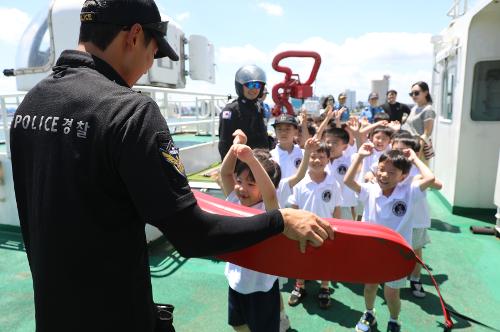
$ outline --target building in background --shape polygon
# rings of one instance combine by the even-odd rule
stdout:
[[[386,95],[389,88],[390,75],[384,75],[382,80],[372,80],[371,83],[371,92],[375,92],[378,93],[379,97],[379,104],[381,105],[385,103],[386,101]]]
[[[353,110],[356,109],[357,105],[356,96],[356,91],[355,91],[347,89],[343,92],[346,94],[346,105],[349,109]]]

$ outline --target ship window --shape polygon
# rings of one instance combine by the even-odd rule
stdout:
[[[456,83],[456,63],[451,61],[445,60],[443,75],[442,90],[442,95],[441,116],[442,118],[450,120],[452,119],[453,109],[454,92]]]
[[[42,67],[48,65],[51,58],[51,49],[52,45],[50,35],[50,30],[48,24],[48,16],[49,12],[48,9],[40,12],[30,24],[24,33],[20,41],[18,53],[17,68],[23,68]]]
[[[500,121],[500,60],[495,61],[485,61],[479,62],[475,65],[472,95],[471,112],[471,119],[474,121]]]

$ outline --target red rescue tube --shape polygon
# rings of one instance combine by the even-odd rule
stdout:
[[[409,275],[413,269],[416,262],[414,252],[399,233],[382,226],[345,220],[327,219],[336,230],[334,241],[328,240],[319,248],[308,246],[305,254],[301,254],[297,242],[289,239],[283,235],[277,235],[248,248],[238,251],[217,256],[218,258],[253,270],[274,275],[311,280],[333,280],[342,282],[365,283],[381,283],[387,281],[396,280]],[[203,193],[195,192],[198,203],[203,210],[213,213],[238,216],[248,216],[263,212],[258,210],[223,201]]]

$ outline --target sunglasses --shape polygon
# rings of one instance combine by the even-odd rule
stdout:
[[[409,93],[409,95],[410,97],[419,96],[420,92],[421,91],[413,91]]]
[[[249,82],[244,84],[248,89],[259,89],[264,85],[260,82]]]

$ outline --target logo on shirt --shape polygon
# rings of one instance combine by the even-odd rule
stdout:
[[[338,174],[343,175],[345,175],[347,171],[348,167],[346,165],[342,164],[338,166],[337,170]]]
[[[294,160],[294,164],[297,169],[299,167],[302,160],[302,158],[298,158]]]
[[[397,201],[393,204],[392,209],[392,211],[395,216],[400,217],[404,216],[405,215],[407,210],[407,206],[405,202],[403,201]]]
[[[332,195],[331,191],[329,190],[325,190],[322,194],[322,200],[325,202],[330,202]]]
[[[227,110],[225,111],[223,111],[222,114],[222,119],[231,119],[232,112]]]

